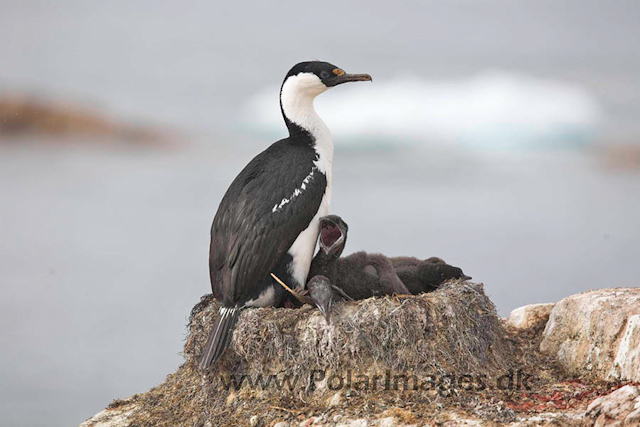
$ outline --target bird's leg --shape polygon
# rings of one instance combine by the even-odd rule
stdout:
[[[308,304],[313,305],[312,301],[307,295],[307,291],[305,290],[300,291],[294,290],[289,287],[273,273],[270,275],[282,286],[290,293],[299,301],[303,304]]]

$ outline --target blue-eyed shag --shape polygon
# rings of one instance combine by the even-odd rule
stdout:
[[[271,271],[292,287],[304,289],[319,232],[319,218],[328,214],[331,195],[333,147],[331,133],[313,107],[314,98],[330,88],[348,82],[371,81],[369,74],[349,74],[328,62],[313,61],[296,64],[287,74],[280,90],[280,106],[290,136],[273,144],[250,161],[234,180],[223,197],[212,224],[209,266],[212,289],[215,296],[221,303],[218,318],[211,331],[200,361],[200,367],[204,369],[218,361],[229,343],[240,312],[244,307],[261,307],[281,304],[284,290],[270,276]]]

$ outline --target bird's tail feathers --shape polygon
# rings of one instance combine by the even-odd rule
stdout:
[[[220,307],[218,320],[215,325],[211,330],[207,341],[204,347],[204,351],[201,357],[199,365],[200,369],[205,370],[212,364],[216,363],[220,358],[225,350],[228,346],[232,337],[234,329],[238,319],[241,309],[240,307]]]

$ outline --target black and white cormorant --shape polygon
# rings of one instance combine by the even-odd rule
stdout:
[[[372,80],[368,74],[348,74],[338,67],[326,62],[312,61],[297,64],[287,74],[280,90],[280,106],[290,136],[273,144],[249,162],[232,183],[220,203],[211,228],[210,275],[213,293],[221,303],[218,319],[211,331],[199,365],[203,370],[219,359],[229,343],[240,312],[244,307],[261,307],[281,304],[284,289],[270,278],[271,271],[290,286],[304,289],[319,231],[319,218],[328,214],[331,195],[333,145],[331,133],[313,107],[314,98],[328,89],[343,83]]]

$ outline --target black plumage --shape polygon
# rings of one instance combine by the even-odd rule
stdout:
[[[405,257],[389,258],[394,266],[396,273],[400,279],[412,294],[416,294],[433,291],[449,280],[455,279],[470,280],[471,276],[466,276],[460,268],[449,265],[443,260],[436,257],[432,257],[425,260],[413,259]],[[410,259],[416,262],[408,262]]]
[[[228,305],[257,298],[264,289],[255,285],[264,279],[271,283],[268,275],[276,266],[301,232],[305,230],[318,210],[326,187],[326,176],[315,168],[314,161],[316,157],[310,136],[305,133],[299,133],[277,142],[254,158],[235,179],[223,197],[212,225],[210,252],[210,274],[214,295]],[[300,193],[293,202],[285,204],[274,213],[273,206],[279,206],[282,200],[290,197],[311,170],[315,171],[306,185],[306,190]]]
[[[408,295],[410,292],[398,276],[392,264],[387,257],[381,254],[373,253],[369,253],[361,251],[339,259],[337,273],[339,278],[335,285],[341,288],[349,295],[355,299],[363,299],[375,296],[398,294]]]

